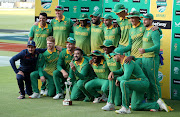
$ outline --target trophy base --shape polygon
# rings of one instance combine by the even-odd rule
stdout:
[[[72,105],[72,101],[68,101],[64,100],[63,103],[64,106],[67,106]]]

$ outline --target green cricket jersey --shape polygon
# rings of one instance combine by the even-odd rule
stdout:
[[[120,35],[120,28],[119,27],[115,28],[114,29],[112,24],[109,28],[107,27],[104,28],[104,34],[105,40],[112,40],[113,41],[113,45],[115,45],[117,47],[119,45]]]
[[[59,58],[57,64],[57,68],[60,72],[63,68],[66,72],[69,72],[70,65],[69,64],[73,58],[73,55],[70,54],[67,49],[65,49],[62,51],[61,52],[59,56]]]
[[[91,28],[89,26],[83,27],[80,25],[82,24],[75,26],[73,32],[74,30],[74,39],[76,39],[76,46],[82,49],[85,53],[86,54],[90,54],[91,47],[90,46],[91,43],[90,42]]]
[[[128,80],[133,77],[134,78],[137,80],[146,79],[148,81],[147,77],[145,75],[139,65],[133,61],[132,61],[129,63],[124,63],[124,61],[126,57],[125,57],[122,63],[121,64],[122,68],[121,66],[121,70],[120,68],[119,70],[112,72],[116,75],[124,73],[123,75],[117,78],[117,80],[121,81],[124,80]]]
[[[72,61],[75,66],[76,70],[75,73],[70,67],[69,76],[72,80],[73,81],[80,80],[78,79],[82,80],[86,80],[91,79],[95,76],[93,76],[93,71],[91,66],[90,65],[88,60],[83,57],[81,61],[81,63],[77,64],[77,62],[76,61]],[[76,78],[74,80],[74,74]]]
[[[91,51],[95,50],[99,50],[99,51],[103,52],[103,49],[100,48],[100,45],[103,45],[104,37],[104,31],[103,30],[105,26],[102,21],[99,25],[92,24],[91,27]]]
[[[153,31],[152,32],[151,27],[154,27],[152,26],[148,28],[147,28],[144,34],[143,39],[143,44],[142,48],[145,49],[145,54],[144,52],[143,57],[149,58],[150,57],[155,57],[156,54],[156,56],[159,55],[160,47],[160,32],[157,30]]]
[[[129,45],[125,48],[125,52],[129,51],[130,49],[131,51],[131,56],[134,56],[136,58],[142,58],[142,54],[139,53],[139,48],[142,48],[142,40],[144,33],[146,29],[146,27],[144,27],[143,23],[140,22],[136,25],[138,26],[132,26],[132,27],[129,32]]]
[[[115,71],[121,68],[121,66],[119,62],[115,62],[117,61],[112,57],[111,57],[107,54],[104,53],[104,57],[107,63],[108,68],[109,66],[110,71]]]
[[[66,47],[66,43],[65,43],[67,39],[69,36],[70,32],[72,32],[73,22],[70,18],[66,18],[64,15],[63,17],[60,22],[56,17],[56,19],[52,19],[51,24],[51,25],[53,28],[53,36],[55,39],[55,45],[60,46],[65,48]]]
[[[44,76],[42,71],[44,70],[46,73],[52,76],[53,76],[53,71],[57,69],[57,62],[59,57],[59,53],[61,53],[57,50],[55,48],[53,52],[52,52],[48,50],[46,50],[42,55],[41,53],[39,67],[38,68],[39,74],[40,76]],[[45,66],[44,68],[43,70],[43,66]]]
[[[47,37],[52,35],[52,28],[50,24],[49,26],[46,22],[46,26],[43,28],[42,29],[39,22],[38,25],[33,25],[30,30],[29,37],[32,37],[36,44],[36,48],[47,48],[47,43],[46,39]]]
[[[120,45],[127,46],[128,45],[129,37],[129,30],[131,29],[132,25],[129,19],[125,18],[126,19],[119,18],[115,20],[117,21],[117,22],[120,27],[121,33],[121,37],[119,43]]]
[[[101,62],[97,65],[93,63],[92,66],[94,71],[98,78],[103,79],[108,79],[108,74],[109,76],[110,71],[105,60],[103,59],[101,59]]]

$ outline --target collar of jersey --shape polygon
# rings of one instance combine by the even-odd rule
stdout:
[[[84,61],[84,56],[79,64],[77,64],[77,61],[75,61],[76,65],[82,65]]]
[[[135,28],[138,27],[141,23],[140,21],[135,27],[134,25],[131,27]]]
[[[122,63],[120,64],[123,65],[126,58],[126,56],[125,56]]]
[[[47,51],[51,54],[54,52],[56,52],[56,48],[54,48],[54,50],[52,52],[47,49]]]
[[[81,24],[79,24],[79,28],[80,27],[84,28],[84,27],[81,26]],[[89,28],[89,26],[87,24],[85,28],[87,28]]]
[[[145,30],[149,30],[148,31],[153,27],[153,25],[149,27]]]
[[[63,18],[60,20],[58,20],[57,16],[56,19],[58,22],[63,21],[65,20],[65,16],[63,14]]]
[[[40,25],[40,23],[38,23],[38,27],[42,29],[43,31],[43,29]],[[48,28],[48,25],[47,22],[44,28]]]
[[[107,29],[112,29],[113,27],[113,25],[112,25],[108,28],[107,26]]]
[[[73,54],[70,54],[68,50],[66,48],[66,52],[67,54],[71,55]]]
[[[123,21],[126,19],[128,19],[126,16],[124,19],[120,17],[120,21],[124,20]]]

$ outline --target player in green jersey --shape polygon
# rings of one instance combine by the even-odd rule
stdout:
[[[61,52],[59,56],[59,58],[57,64],[57,71],[56,69],[53,73],[53,78],[56,88],[56,96],[53,97],[53,99],[56,99],[63,98],[63,93],[62,86],[64,85],[64,81],[65,81],[67,77],[68,79],[69,68],[70,68],[69,64],[73,58],[73,54],[76,47],[75,46],[76,40],[70,37],[68,37],[66,42],[66,46],[67,48],[62,51]]]
[[[116,48],[119,44],[120,36],[120,28],[118,27],[114,28],[112,23],[113,19],[113,17],[109,14],[107,14],[102,18],[105,25],[104,30],[104,34],[105,40],[111,40],[115,46]]]
[[[100,51],[96,50],[95,50],[89,55],[93,57],[92,58],[90,61],[92,67],[97,77],[95,79],[91,80],[90,81],[86,83],[85,88],[91,95],[95,97],[93,103],[98,103],[102,100],[103,101],[107,101],[108,89],[109,85],[108,76],[110,72],[110,71],[104,58]],[[96,91],[101,90],[103,93],[103,95],[102,95]]]
[[[107,103],[103,108],[102,106],[102,110],[106,110],[107,111],[116,109],[114,108],[114,104],[117,105],[121,105],[121,100],[119,100],[121,97],[121,92],[119,86],[116,86],[115,84],[116,78],[116,76],[112,76],[111,74],[108,75],[109,85],[109,94]],[[104,57],[111,72],[115,71],[121,68],[121,67],[120,63],[115,61],[115,59],[112,59],[114,58],[110,56],[110,53],[113,52],[114,48],[115,50],[115,46],[114,46],[112,41],[110,40],[105,40],[103,43],[103,45],[99,47],[103,48],[103,49],[105,53],[104,52]]]
[[[142,48],[139,49],[140,54],[144,55],[143,56],[142,61],[142,68],[146,76],[149,80],[150,84],[149,91],[147,93],[148,95],[147,99],[150,101],[157,101],[160,97],[161,99],[161,89],[160,84],[158,80],[158,73],[160,58],[159,59],[160,43],[160,35],[159,31],[152,31],[151,27],[154,25],[152,25],[153,19],[153,15],[149,13],[150,14],[144,14],[143,19],[143,23],[146,28],[145,32],[143,36],[143,39]]]
[[[62,5],[58,5],[57,7],[56,5],[55,11],[56,17],[57,18],[53,19],[52,18],[51,25],[53,29],[53,36],[55,39],[56,40],[55,43],[56,46],[60,46],[65,48],[66,46],[65,42],[68,37],[69,37],[70,33],[71,32],[72,32],[74,22],[73,24],[73,21],[69,18],[68,18],[63,15],[64,11],[64,7]]]
[[[48,82],[48,96],[52,96],[51,97],[55,95],[55,87],[53,79],[53,71],[56,70],[57,66],[57,63],[59,55],[59,51],[57,49],[56,51],[55,44],[55,40],[52,36],[48,36],[50,37],[47,37],[47,50],[42,54],[41,55],[39,58],[40,59],[39,62],[40,62],[38,68],[40,79],[43,82],[45,82],[47,78]],[[40,98],[40,96],[38,86],[38,78],[36,77],[31,77],[31,81],[33,90],[34,93],[30,96],[28,97],[31,98]],[[44,66],[46,67],[43,67]]]
[[[91,101],[93,98],[85,88],[85,83],[94,78],[93,71],[92,67],[90,65],[88,60],[84,57],[83,56],[83,51],[81,49],[77,48],[76,50],[75,48],[74,54],[74,58],[70,64],[69,78],[70,78],[73,85],[72,91],[71,94],[71,100],[76,100],[81,98],[85,96],[87,97],[83,100],[86,101],[84,102]]]
[[[90,44],[91,46],[90,40],[91,32],[91,28],[88,23],[89,19],[88,20],[88,15],[86,13],[82,13],[81,15],[80,13],[80,16],[78,20],[80,21],[80,24],[75,26],[74,27],[73,32],[74,30],[74,37],[76,40],[76,46],[82,49],[85,53],[86,54],[90,54],[91,49]]]
[[[29,40],[34,40],[36,44],[36,47],[39,48],[47,48],[46,39],[47,37],[52,35],[52,29],[51,25],[49,25],[46,23],[47,19],[47,14],[45,13],[40,13],[39,18],[39,23],[36,24],[38,25],[33,25],[31,29],[30,30],[29,36]]]
[[[101,14],[97,11],[94,12],[90,15],[92,23],[91,26],[91,52],[95,51],[93,50],[98,50],[102,52],[103,52],[103,49],[98,46],[101,45],[102,45],[104,40],[104,32],[103,30],[105,26],[101,20],[100,21]]]
[[[121,114],[127,114],[131,113],[129,106],[130,102],[129,97],[131,93],[130,94],[130,90],[133,91],[131,98],[131,109],[136,110],[134,111],[142,110],[159,109],[163,109],[167,112],[169,112],[169,108],[168,107],[160,97],[157,101],[158,102],[144,103],[143,102],[144,98],[144,94],[149,87],[149,81],[138,64],[133,61],[132,61],[128,64],[124,63],[124,61],[126,57],[124,53],[124,49],[122,48],[116,48],[112,54],[116,55],[114,57],[116,61],[121,63],[121,69],[113,72],[113,74],[122,75],[119,77],[117,77],[116,84],[119,80],[120,82],[120,86],[122,93],[122,108],[114,112]],[[134,79],[130,79],[131,75],[132,75],[136,78]]]

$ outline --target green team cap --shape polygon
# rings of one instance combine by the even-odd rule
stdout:
[[[123,4],[117,3],[114,7],[114,9],[112,9],[112,12],[117,13],[119,13],[125,10],[126,10]]]
[[[143,14],[143,18],[152,19],[153,19],[153,15],[150,13],[146,13],[148,14]]]
[[[124,49],[122,48],[115,48],[113,52],[109,54],[111,55],[109,56],[114,56],[119,54],[122,55],[124,54]]]
[[[112,20],[113,19],[112,15],[108,14],[104,15],[104,17],[100,19],[108,19]]]
[[[114,43],[110,40],[106,40],[102,43],[104,44],[100,46],[100,48],[109,47],[116,47],[112,44]]]
[[[55,10],[64,10],[64,7],[61,5],[57,5],[59,6],[56,6]]]
[[[101,52],[98,50],[93,50],[95,51],[91,52],[92,53],[88,55],[90,56],[103,56]]]
[[[133,17],[137,17],[141,18],[140,15],[141,14],[137,11],[134,11],[130,12],[128,16],[125,16],[130,18]]]
[[[82,13],[81,15],[80,13],[80,16],[78,20],[83,20],[88,19],[88,15],[86,13]]]
[[[66,42],[64,43],[71,43],[75,44],[76,42],[76,40],[74,38],[70,37],[68,37]]]
[[[96,11],[94,12],[89,16],[91,17],[95,16],[100,17],[101,16],[100,12]]]

